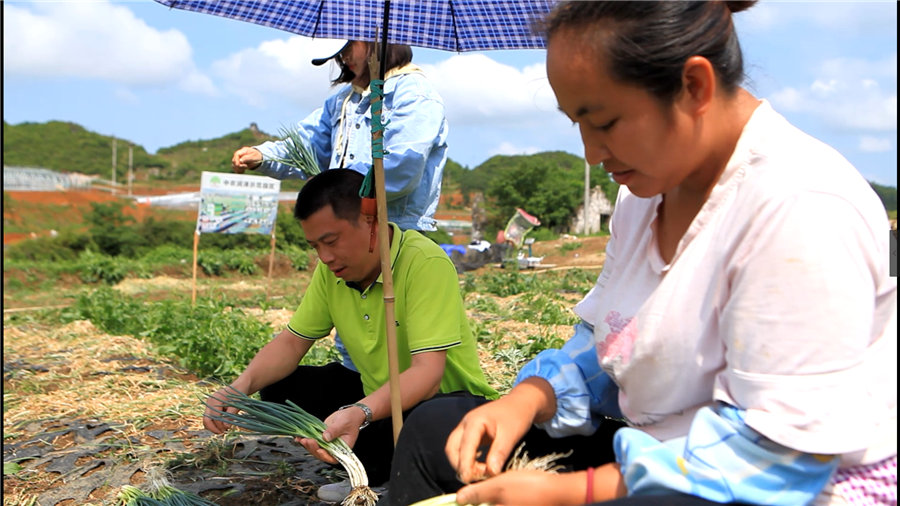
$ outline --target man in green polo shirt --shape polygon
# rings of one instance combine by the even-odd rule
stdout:
[[[288,398],[326,423],[325,439],[344,438],[365,466],[371,484],[380,485],[388,479],[393,447],[384,301],[378,243],[370,249],[371,229],[360,209],[362,175],[350,169],[331,169],[309,179],[298,195],[295,211],[307,239],[320,257],[307,290],[286,329],[261,349],[231,386],[249,395],[259,391],[263,400],[283,403]],[[400,370],[399,382],[404,415],[421,402],[437,395],[469,395],[495,399],[498,393],[488,385],[478,359],[476,343],[467,322],[454,263],[436,243],[415,231],[402,231],[392,222],[389,229],[396,331]],[[333,329],[339,333],[358,372],[349,369],[336,362],[323,366],[297,365],[316,341],[331,336]],[[316,457],[332,463],[336,462],[312,440],[300,441]],[[204,416],[204,427],[221,434],[228,425]],[[207,401],[207,415],[224,395],[224,389],[213,394]]]

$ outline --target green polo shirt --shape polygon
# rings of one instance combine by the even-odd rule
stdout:
[[[439,392],[466,391],[489,398],[497,398],[497,392],[488,385],[479,361],[475,341],[468,324],[459,287],[458,276],[452,261],[439,245],[416,231],[402,231],[392,222],[393,238],[390,251],[395,301],[394,306],[400,372],[409,368],[413,353],[447,350],[446,362]],[[367,288],[350,286],[342,279],[336,276],[320,261],[299,306],[288,324],[288,329],[300,338],[314,340],[328,336],[333,328],[337,330],[353,362],[360,372],[366,396],[389,381],[389,375],[382,276]]]

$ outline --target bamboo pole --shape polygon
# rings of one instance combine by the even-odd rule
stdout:
[[[399,382],[399,364],[395,322],[393,281],[390,258],[390,240],[385,187],[383,157],[374,148],[383,137],[383,129],[381,124],[376,125],[374,119],[380,117],[382,102],[379,97],[376,110],[373,103],[373,129],[372,133],[373,145],[373,169],[376,194],[377,215],[376,217],[385,310],[385,320],[387,340],[390,397],[394,444],[396,445],[402,426],[402,400]],[[387,38],[387,17],[389,9],[389,0],[385,4],[382,42],[379,47],[376,34],[376,47],[369,59],[370,80],[375,81],[381,79],[383,62],[383,52]],[[382,57],[380,62],[378,55],[382,48]],[[375,98],[374,92],[371,96]]]
[[[129,146],[128,169],[128,196],[131,197],[132,195],[133,173],[133,146]]]
[[[271,236],[271,246],[268,269],[268,280],[266,290],[266,297],[268,298],[271,286],[274,260],[276,240],[275,227],[273,222],[273,228]]]
[[[193,270],[192,293],[192,307],[195,303],[196,299],[196,293],[197,289],[196,287],[197,277],[198,255],[198,245],[199,241],[200,233],[199,229],[195,230],[193,246]]]
[[[583,228],[582,232],[584,236],[589,236],[589,217],[590,195],[590,163],[585,158],[585,168],[584,179],[585,183],[584,189]]]
[[[111,182],[111,194],[114,195],[116,194],[116,182],[117,160],[117,140],[114,136],[112,142],[112,159]]]

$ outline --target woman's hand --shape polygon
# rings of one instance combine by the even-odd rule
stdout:
[[[591,498],[587,498],[587,487],[588,472],[582,471],[556,474],[542,471],[529,470],[507,471],[495,477],[461,488],[457,493],[456,500],[458,504],[480,504],[485,503],[501,506],[505,504],[520,506],[537,505],[575,505],[610,500],[627,496],[627,491],[618,464],[604,464],[594,469]]]
[[[485,503],[500,506],[504,505],[529,506],[573,505],[584,504],[586,485],[586,477],[584,472],[555,474],[543,471],[527,470],[507,471],[495,477],[461,488],[457,493],[456,500],[458,504],[481,504]]]
[[[533,424],[549,420],[556,411],[556,398],[552,387],[545,379],[530,376],[521,382],[502,398],[483,405],[467,413],[448,438],[445,449],[449,462],[457,471],[458,478],[465,484],[500,474],[506,461],[521,438],[526,434]],[[483,462],[478,461],[484,446],[489,446]]]
[[[247,170],[252,170],[257,168],[263,162],[263,157],[261,152],[254,148],[244,146],[233,153],[232,164],[233,172],[240,174],[242,174]]]
[[[457,470],[458,478],[466,484],[499,474],[514,447],[530,428],[533,420],[520,406],[514,397],[507,396],[478,407],[466,414],[449,436],[445,448],[450,464]],[[489,445],[489,449],[484,463],[477,460],[481,455],[480,446]]]

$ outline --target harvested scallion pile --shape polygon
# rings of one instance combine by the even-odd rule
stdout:
[[[311,177],[317,174],[321,171],[314,153],[305,140],[296,130],[283,127],[280,130],[280,135],[283,139],[287,152],[285,157],[271,157],[270,160],[297,168],[303,172],[307,177]]]
[[[131,485],[126,485],[122,487],[117,497],[117,506],[215,506],[217,504],[190,492],[183,491],[171,485],[163,471],[155,468],[147,472],[149,478],[147,486],[148,491]]]
[[[460,506],[456,501],[456,493],[452,493],[434,497],[417,502],[409,506]]]
[[[368,485],[368,478],[363,465],[343,439],[337,438],[331,441],[324,441],[323,434],[327,427],[322,421],[308,413],[288,399],[287,405],[255,399],[231,387],[222,402],[223,411],[218,411],[221,415],[212,415],[211,418],[248,430],[251,434],[297,437],[313,439],[342,465],[348,474],[352,489],[349,495],[340,503],[345,506],[375,506],[378,496]],[[233,407],[239,410],[238,414],[224,411],[228,407]]]
[[[519,470],[538,470],[554,474],[558,473],[563,468],[556,463],[559,459],[567,457],[572,454],[571,450],[566,453],[554,453],[544,456],[531,459],[528,457],[528,453],[524,451],[524,442],[516,450],[513,456],[507,464],[504,471]],[[414,503],[409,506],[461,506],[456,501],[456,493],[437,496]],[[478,506],[490,506],[486,502]]]

